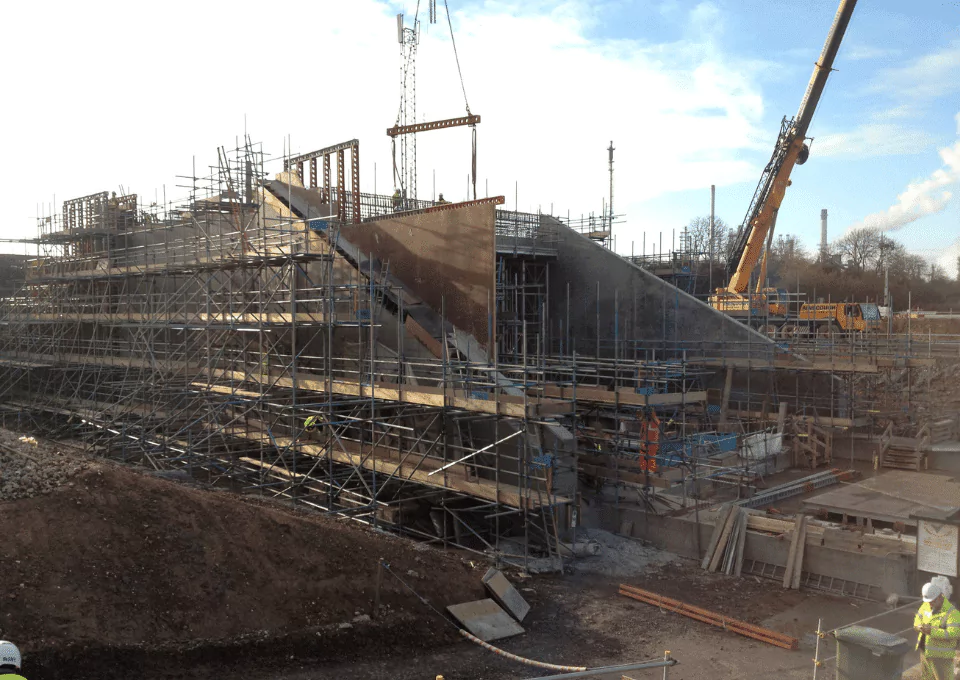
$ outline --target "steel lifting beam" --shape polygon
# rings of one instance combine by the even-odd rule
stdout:
[[[396,126],[387,129],[387,135],[391,137],[396,137],[400,135],[447,128],[461,126],[472,126],[482,121],[480,115],[469,115],[469,116],[422,123],[413,124],[404,126]]]
[[[338,144],[315,151],[286,159],[284,163],[286,171],[289,167],[307,161],[340,151],[357,147],[359,144],[359,139],[354,139],[349,141]]]

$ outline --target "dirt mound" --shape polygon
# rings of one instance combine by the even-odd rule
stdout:
[[[0,429],[0,501],[32,497],[48,493],[65,484],[69,484],[71,479],[87,467],[86,462],[80,459],[67,447],[21,435],[7,430]]]
[[[368,530],[348,521],[297,513],[268,502],[248,501],[228,492],[207,491],[99,462],[77,476],[72,483],[41,497],[0,503],[0,536],[4,536],[2,577],[0,581],[0,636],[20,643],[29,662],[48,668],[70,661],[69,676],[81,677],[87,654],[101,658],[98,676],[107,677],[102,658],[122,666],[118,650],[136,650],[140,657],[152,650],[196,650],[208,645],[227,651],[236,640],[278,640],[287,635],[314,640],[324,653],[363,648],[362,640],[368,637],[387,647],[392,642],[424,646],[455,637],[455,632],[389,573],[384,577],[381,598],[383,612],[371,622],[378,558],[385,558],[391,570],[424,596],[436,609],[482,596],[480,564],[473,567],[456,556]],[[309,650],[301,638],[295,647]]]

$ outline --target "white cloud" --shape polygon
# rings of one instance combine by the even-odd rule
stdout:
[[[912,182],[897,196],[897,202],[886,210],[868,215],[861,221],[850,226],[848,231],[859,228],[866,228],[879,231],[889,231],[896,230],[923,217],[940,212],[947,206],[953,197],[952,187],[960,181],[960,139],[954,145],[940,149],[939,154],[942,161],[942,166],[924,179]],[[958,136],[960,136],[960,114],[957,114]]]
[[[917,58],[902,66],[881,71],[873,82],[870,89],[874,91],[887,93],[896,97],[911,100],[929,100],[960,91],[960,79],[956,75],[960,69],[960,41],[955,41],[948,46]]]
[[[47,23],[37,2],[11,5],[0,41],[0,58],[12,65],[7,91],[17,93],[15,106],[3,106],[0,119],[8,135],[0,181],[5,190],[6,236],[32,236],[36,204],[126,186],[151,199],[166,186],[167,197],[184,196],[174,176],[189,174],[194,154],[200,169],[216,159],[215,146],[232,146],[244,127],[276,158],[289,134],[295,153],[358,137],[362,145],[362,188],[377,191],[391,192],[390,145],[384,131],[396,120],[400,75],[394,4],[373,0],[316,3],[297,0],[265,4],[238,0],[226,12],[219,5],[171,0],[163,11],[102,1],[64,5],[57,22]],[[507,195],[512,208],[515,182],[519,183],[519,209],[598,210],[607,192],[606,147],[613,138],[616,151],[616,202],[621,208],[672,191],[754,179],[758,171],[742,158],[744,149],[769,148],[758,142],[764,104],[753,63],[742,63],[719,47],[714,31],[720,15],[711,3],[701,3],[687,18],[687,31],[681,40],[667,43],[589,39],[596,11],[588,0],[488,2],[454,14],[458,51],[472,111],[484,117],[478,128],[478,190]],[[462,115],[464,106],[442,5],[440,23],[424,27],[417,65],[418,118],[429,120]],[[430,197],[434,170],[438,190],[455,199],[465,198],[469,165],[469,130],[455,129],[417,135],[420,196]],[[57,50],[36,49],[34,36],[13,26],[45,25],[44,42]]]
[[[933,138],[924,131],[890,123],[868,123],[848,132],[829,134],[816,137],[813,149],[817,156],[846,156],[869,157],[920,153],[931,146]]]
[[[860,43],[856,43],[845,46],[843,58],[856,61],[876,59],[891,56],[895,56],[901,52],[897,49],[886,48]]]

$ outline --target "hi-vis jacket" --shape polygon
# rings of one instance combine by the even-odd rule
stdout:
[[[931,625],[931,632],[928,636],[920,633],[917,644],[918,650],[923,642],[925,654],[929,658],[954,658],[960,639],[960,612],[949,601],[945,600],[938,612],[934,613],[929,603],[923,603],[915,616],[914,627],[917,628],[922,625]]]

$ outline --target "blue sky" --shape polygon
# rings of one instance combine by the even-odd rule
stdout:
[[[937,151],[957,143],[960,102],[960,4],[941,2],[912,3],[860,0],[809,134],[815,138],[809,163],[796,169],[778,220],[777,233],[797,233],[811,249],[819,240],[819,209],[829,208],[831,239],[869,215],[889,209],[910,183],[925,179],[944,165]],[[756,132],[767,142],[765,149],[741,148],[737,154],[759,170],[767,160],[781,116],[795,113],[837,7],[835,0],[807,0],[795,4],[746,0],[706,3],[677,1],[665,3],[612,2],[600,8],[590,32],[596,40],[619,39],[659,42],[681,39],[691,24],[691,16],[709,6],[716,8],[720,26],[715,35],[719,50],[737,60],[765,63],[751,75],[763,101],[763,114],[756,122]],[[890,234],[932,258],[960,238],[960,202],[954,197],[941,212],[922,217]],[[630,220],[641,224],[647,219],[682,225],[687,212],[706,212],[709,194],[702,189],[667,193],[636,205]],[[718,177],[718,213],[735,225],[741,221],[757,181],[727,183]],[[957,195],[955,181],[942,188]]]
[[[836,0],[735,0],[622,2],[597,0],[449,0],[470,108],[484,117],[478,129],[480,184],[522,210],[599,211],[607,193],[606,148],[612,138],[617,148],[615,206],[627,215],[616,240],[621,253],[670,233],[709,209],[709,185],[717,184],[718,214],[734,226],[740,222],[773,145],[782,115],[794,116],[838,5]],[[14,104],[0,110],[7,154],[0,175],[7,217],[0,237],[33,236],[37,213],[64,199],[122,187],[148,197],[181,195],[176,177],[214,162],[218,145],[232,146],[245,129],[275,158],[354,138],[361,139],[363,189],[392,192],[390,146],[384,130],[397,118],[400,61],[395,13],[412,15],[417,0],[277,0],[268,6],[249,0],[228,3],[170,0],[163,13],[113,0],[63,5],[52,19],[40,3],[14,4],[0,30],[0,57],[9,65],[4,82]],[[860,0],[809,134],[815,137],[811,159],[796,171],[778,220],[778,233],[798,233],[811,249],[819,238],[819,209],[830,210],[831,238],[862,222],[880,228],[906,224],[890,233],[926,256],[949,258],[960,252],[960,134],[960,3],[953,0]],[[461,116],[465,109],[441,0],[441,24],[423,26],[418,62],[418,120]],[[457,129],[418,135],[420,197],[442,191],[453,201],[466,198],[470,132]],[[36,50],[37,35],[20,27],[41,25],[51,50]]]

